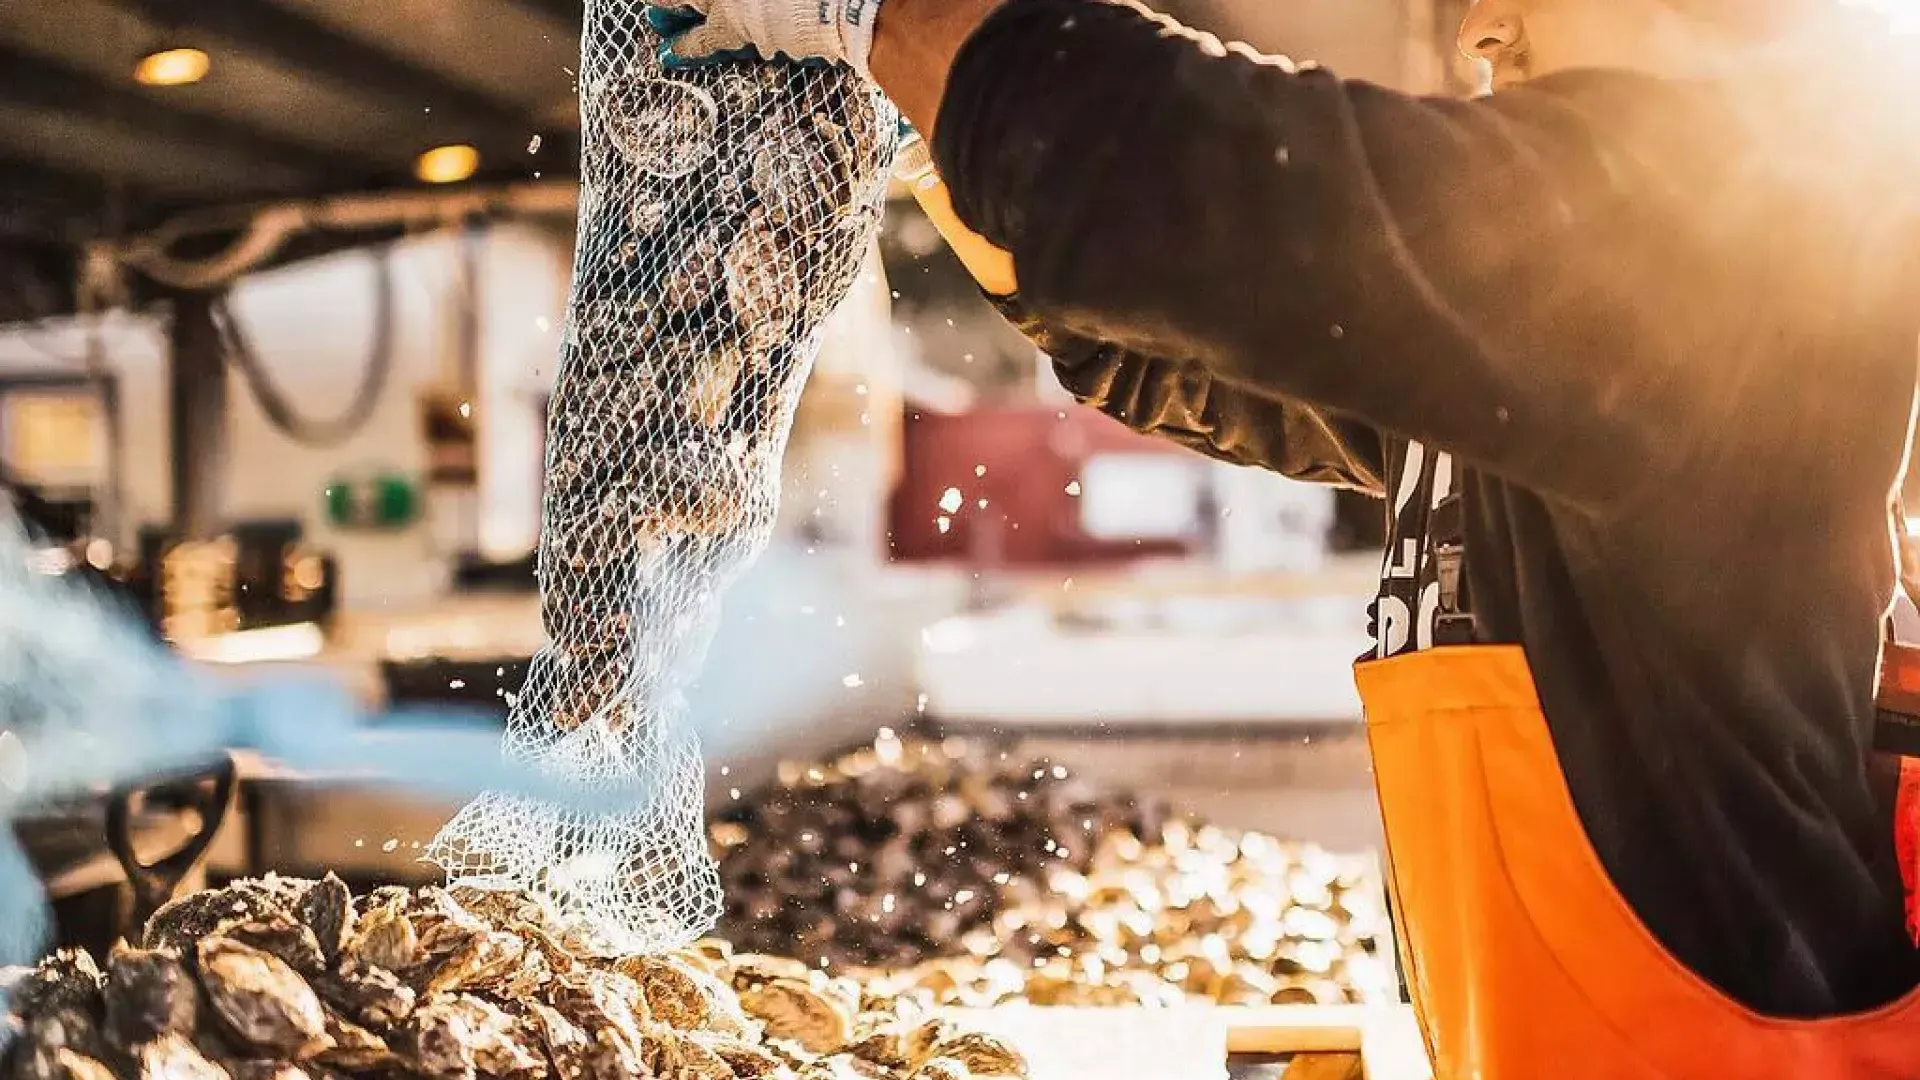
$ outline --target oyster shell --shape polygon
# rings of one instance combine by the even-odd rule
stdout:
[[[790,961],[733,954],[711,943],[664,956],[611,955],[605,941],[556,922],[513,895],[481,890],[384,890],[357,903],[335,879],[241,883],[232,894],[179,910],[215,925],[185,959],[169,948],[115,947],[103,977],[81,953],[58,954],[11,977],[38,1011],[4,1019],[18,1033],[8,1059],[18,1080],[600,1080],[908,1080],[908,1050],[1004,1069],[1005,1048],[927,1021],[927,1002],[845,976],[833,978]],[[369,962],[367,956],[421,958],[399,972]],[[929,1072],[921,1080],[974,1080]],[[331,959],[323,939],[341,943]],[[176,911],[175,930],[192,921]],[[295,964],[318,970],[304,978]]]
[[[54,1075],[62,1080],[115,1080],[112,1070],[102,1062],[71,1050],[63,1048],[54,1052]]]
[[[323,1009],[314,991],[288,964],[262,950],[220,936],[202,939],[197,950],[199,978],[214,1009],[232,1033],[249,1046],[271,1050],[298,1061],[328,1048]]]
[[[303,975],[314,975],[327,969],[329,962],[317,937],[307,925],[289,913],[273,912],[262,918],[222,923],[215,932],[219,935],[264,951],[276,957]]]
[[[1014,1048],[998,1038],[978,1032],[965,1032],[938,1043],[932,1051],[932,1058],[952,1060],[963,1065],[971,1076],[980,1078],[997,1077],[1024,1077],[1029,1069],[1026,1059]]]
[[[22,978],[14,988],[12,1002],[14,1010],[25,1017],[43,1013],[72,1011],[92,1014],[100,1008],[104,977],[90,954],[81,949],[60,949]]]
[[[476,1075],[475,1034],[469,1027],[464,1012],[444,1002],[434,1002],[421,1006],[394,1034],[389,1043],[408,1067],[433,1080],[474,1080]]]
[[[151,950],[122,947],[116,948],[109,958],[104,997],[107,1032],[122,1045],[131,1046],[157,1039],[166,1034],[191,1035],[197,1022],[199,994],[190,972],[178,954],[169,949]]]
[[[712,1005],[710,993],[703,987],[696,974],[675,961],[647,956],[634,956],[620,960],[615,969],[632,979],[639,987],[650,1017],[680,1031],[696,1031],[705,1024],[710,1014]]]
[[[433,1005],[458,1014],[467,1028],[472,1045],[474,1063],[480,1073],[499,1080],[539,1080],[548,1073],[546,1059],[521,1043],[521,1025],[515,1018],[491,1003],[470,995],[455,995]]]
[[[423,960],[417,934],[409,916],[394,906],[380,906],[370,910],[359,920],[356,933],[344,951],[349,960],[365,965],[383,968],[397,973],[410,969]]]
[[[406,1019],[414,1009],[415,992],[388,969],[348,963],[338,970],[318,977],[311,984],[322,999],[359,1023],[376,1028],[391,1027]]]
[[[356,918],[349,889],[341,879],[331,872],[305,891],[297,905],[300,921],[309,929],[320,948],[326,965],[330,966],[338,962],[340,955],[353,931]]]
[[[813,1053],[828,1053],[846,1044],[852,1033],[852,1019],[839,1003],[799,979],[779,978],[741,993],[741,1004],[747,1013],[765,1023],[768,1035],[772,1037],[790,1039]]]
[[[135,1071],[140,1080],[233,1080],[227,1070],[211,1061],[187,1038],[176,1034],[168,1034],[155,1041],[141,1045],[135,1052]]]
[[[783,1080],[791,1075],[791,1071],[785,1062],[771,1053],[753,1044],[729,1037],[704,1036],[697,1034],[693,1037],[702,1042],[730,1068],[737,1080]]]
[[[656,1076],[668,1076],[689,1080],[735,1080],[734,1071],[716,1051],[690,1036],[663,1025],[651,1025],[642,1031],[638,1047],[642,1063]]]
[[[315,1060],[324,1065],[351,1071],[372,1069],[383,1066],[396,1059],[385,1039],[366,1028],[334,1013],[328,1012],[325,1018],[325,1033],[333,1045],[316,1055]]]

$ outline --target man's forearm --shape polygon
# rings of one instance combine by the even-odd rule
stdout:
[[[976,29],[997,9],[1011,0],[888,0],[880,6],[871,61],[873,77],[922,136],[932,140],[946,83],[959,52]]]

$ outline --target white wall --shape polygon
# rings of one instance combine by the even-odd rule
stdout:
[[[161,324],[117,312],[84,325],[72,320],[51,321],[28,327],[0,328],[0,380],[54,374],[83,375],[88,369],[88,356],[96,355],[104,360],[103,367],[117,374],[123,403],[123,488],[126,501],[125,520],[131,523],[122,539],[131,539],[132,529],[141,523],[165,520],[170,514],[171,486],[168,449],[168,400],[165,382],[165,343]]]
[[[442,590],[446,558],[423,525],[390,535],[334,531],[323,518],[323,491],[344,474],[390,470],[418,479],[425,465],[419,397],[453,372],[458,344],[455,300],[460,296],[459,237],[437,233],[401,242],[392,249],[395,303],[395,368],[391,383],[363,431],[341,446],[317,450],[296,444],[273,429],[237,376],[232,386],[223,506],[228,518],[293,517],[305,522],[312,540],[342,556],[343,601],[350,606],[413,604]],[[474,404],[483,433],[477,545],[488,553],[508,556],[529,549],[537,536],[540,432],[537,411],[557,358],[570,254],[563,240],[528,227],[507,225],[487,230],[480,261],[480,389]],[[368,354],[374,301],[371,255],[348,252],[246,279],[235,290],[233,305],[266,371],[301,412],[316,417],[336,416],[351,398]],[[0,330],[0,375],[50,370],[61,366],[48,356],[81,358],[92,340],[121,380],[125,495],[130,526],[165,522],[171,513],[164,318],[115,314],[89,323],[74,321]]]

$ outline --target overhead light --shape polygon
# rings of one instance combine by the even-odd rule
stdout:
[[[479,164],[479,153],[474,147],[465,145],[449,145],[435,148],[420,155],[416,164],[416,175],[422,182],[437,184],[457,183],[471,178],[477,171]]]
[[[210,61],[209,55],[200,49],[189,47],[175,47],[155,50],[141,57],[136,66],[134,74],[135,80],[144,85],[166,87],[188,85],[202,81],[209,71]]]

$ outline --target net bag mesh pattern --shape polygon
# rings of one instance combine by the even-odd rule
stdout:
[[[625,950],[652,951],[680,946],[710,929],[720,909],[720,889],[702,831],[703,773],[684,693],[711,640],[720,592],[770,541],[777,511],[780,461],[824,321],[850,290],[879,227],[897,136],[897,116],[883,98],[845,69],[787,64],[725,64],[682,73],[665,70],[639,0],[589,2],[581,68],[582,188],[573,288],[549,421],[539,578],[546,641],[512,703],[503,753],[583,784],[646,782],[656,795],[624,813],[594,816],[504,794],[486,794],[462,810],[435,839],[428,854],[456,881],[527,888]]]

